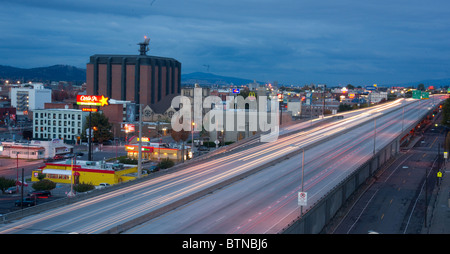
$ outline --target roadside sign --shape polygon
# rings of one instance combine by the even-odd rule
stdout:
[[[448,152],[444,152],[444,158],[447,159],[448,157]]]
[[[301,206],[306,206],[307,204],[307,192],[298,192],[298,205]]]
[[[440,172],[437,172],[437,177],[440,178],[442,177],[442,172],[438,171]]]
[[[412,98],[415,99],[422,99],[422,91],[418,90],[413,90],[412,93]]]

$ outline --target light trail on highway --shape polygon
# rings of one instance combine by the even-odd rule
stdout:
[[[298,208],[296,202],[301,180],[301,158],[297,156],[279,164],[269,168],[260,173],[250,176],[239,183],[234,184],[232,188],[222,190],[182,209],[156,219],[129,231],[129,233],[224,233],[229,234],[244,233],[278,233],[281,228],[286,225],[281,222],[291,222],[298,214]],[[331,141],[313,148],[306,152],[305,165],[305,180],[304,187],[305,191],[311,191],[311,203],[318,199],[338,182],[343,179],[361,164],[372,156],[374,132],[354,130],[354,135],[343,135],[346,139],[339,142]],[[403,112],[399,111],[394,115],[387,115],[385,120],[377,126],[377,147],[381,147],[387,144],[380,141],[384,139],[389,140],[394,138],[402,125],[400,120]],[[405,106],[405,126],[411,124],[413,120],[408,121],[408,117],[417,117],[417,104],[409,107]],[[170,226],[168,222],[189,214],[192,221],[183,223],[172,222],[176,228]],[[246,195],[234,190],[244,190],[253,183],[258,183],[254,190],[249,190]],[[216,200],[224,200],[230,196],[234,196],[230,203],[223,205],[217,204]],[[250,199],[253,204],[257,202],[255,197],[260,197],[260,206],[256,208],[247,206]],[[267,180],[255,180],[263,174],[267,174]],[[263,187],[267,185],[269,181],[271,188],[265,191]],[[373,127],[373,121],[369,121],[366,128]],[[220,225],[212,226],[218,221],[223,221]],[[253,211],[252,215],[245,216],[249,211]],[[278,170],[290,168],[288,172]],[[311,158],[311,154],[316,154],[315,158]],[[284,193],[275,188],[287,191]],[[279,219],[274,223],[274,217]],[[277,226],[270,226],[272,222]],[[268,201],[273,197],[272,203]],[[162,228],[167,227],[167,232]],[[206,204],[211,204],[205,208]],[[317,150],[322,152],[313,152]]]
[[[219,183],[257,167],[263,167],[281,158],[286,154],[298,150],[298,146],[306,146],[360,125],[364,122],[370,121],[383,112],[397,109],[402,106],[400,100],[391,103],[387,103],[382,106],[349,113],[347,117],[342,120],[324,124],[306,131],[302,131],[309,123],[300,124],[281,130],[282,135],[290,130],[293,134],[280,137],[276,142],[266,143],[259,143],[242,151],[226,153],[190,166],[182,170],[173,172],[126,187],[119,189],[69,205],[31,216],[0,226],[0,233],[83,233],[87,234],[104,232],[110,228],[143,215],[181,199],[186,196]],[[288,204],[296,194],[298,186],[285,191],[292,195],[279,195],[279,192],[269,194],[280,204]],[[235,209],[234,213],[239,217],[244,213],[253,213],[253,209],[244,212],[233,205],[228,204]],[[312,169],[308,171],[308,175],[315,174],[316,179],[322,179],[329,172],[321,172],[320,176]],[[286,165],[284,170],[298,171],[298,161],[293,165]],[[279,176],[271,176],[260,188],[271,185],[271,180],[277,179]],[[418,104],[407,100],[405,104],[405,113],[407,107],[415,108]],[[261,216],[275,210],[273,208],[265,210],[261,207]],[[200,229],[200,233],[204,232],[221,233],[210,229],[215,227],[207,229]],[[316,181],[311,180],[307,183],[309,187],[318,186]],[[198,203],[196,200],[195,204],[190,204],[182,207],[195,208]],[[273,167],[283,167],[284,160]],[[231,185],[236,186],[245,181],[245,179]],[[211,194],[200,200],[206,200],[214,195]],[[252,230],[261,230],[256,226],[252,226]],[[291,217],[289,211],[284,220]],[[267,221],[277,221],[281,218],[275,218]],[[263,207],[267,201],[257,205]],[[283,201],[291,200],[288,203],[280,201],[281,196]],[[160,217],[170,217],[171,213]],[[223,219],[229,215],[222,214]],[[255,231],[238,231],[246,233]],[[231,204],[237,203],[230,199]],[[254,175],[261,176],[261,172]],[[240,228],[248,228],[247,225]],[[292,182],[295,178],[291,176]],[[164,228],[151,226],[153,228]],[[235,224],[240,220],[236,219]],[[211,205],[215,203],[210,201]]]

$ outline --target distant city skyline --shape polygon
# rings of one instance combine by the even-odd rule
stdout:
[[[356,85],[405,83],[425,80],[450,78],[450,2],[442,0],[426,2],[416,0],[380,1],[373,2],[350,0],[335,1],[329,0],[318,1],[294,0],[271,1],[267,0],[223,1],[192,0],[188,1],[172,0],[88,1],[84,0],[74,1],[49,0],[45,1],[20,0],[12,1],[0,0],[1,5],[0,16],[0,64],[23,68],[33,68],[59,64],[70,65],[85,69],[91,54],[112,54],[139,55],[137,43],[144,41],[144,36],[151,38],[149,55],[175,58],[182,63],[182,74],[197,72],[210,72],[218,75],[285,84],[325,83],[331,86],[351,84]]]

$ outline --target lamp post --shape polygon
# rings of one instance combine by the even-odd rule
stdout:
[[[138,152],[138,178],[141,178],[142,172],[142,104],[139,104],[139,140],[138,147],[139,151]]]
[[[89,127],[88,144],[88,161],[92,161],[92,143],[91,145],[92,141],[91,139],[92,130],[91,123],[92,125],[91,112],[93,110],[90,110],[89,113]]]
[[[194,132],[195,122],[192,122],[192,127],[191,132],[192,138],[191,136],[192,141],[190,142],[192,142],[191,153],[191,159],[193,159],[194,155]]]
[[[375,157],[376,145],[376,117],[374,120],[374,143],[373,150],[373,154]]]

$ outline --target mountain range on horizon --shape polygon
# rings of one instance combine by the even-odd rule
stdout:
[[[83,84],[86,80],[86,69],[68,65],[56,65],[45,67],[29,68],[29,69],[0,65],[0,79],[7,80],[20,80],[23,82],[41,82],[62,81],[73,82],[77,84]],[[261,82],[250,79],[218,75],[208,72],[192,72],[194,73],[182,74],[181,77],[181,81],[182,85],[192,85],[197,83],[201,86],[223,85],[232,84],[238,86],[244,85],[255,82],[262,84],[266,82]],[[450,78],[442,79],[425,80],[413,82],[408,82],[400,84],[379,84],[379,86],[392,86],[415,87],[421,83],[428,87],[429,86],[441,87],[450,86]]]

